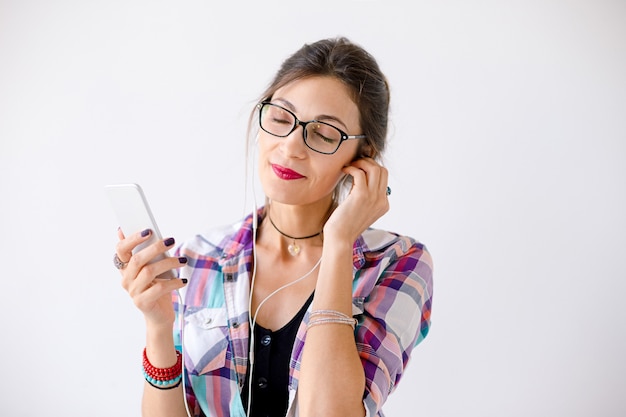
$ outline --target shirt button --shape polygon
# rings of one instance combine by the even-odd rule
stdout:
[[[261,378],[258,378],[257,383],[258,388],[262,389],[267,388],[268,384],[267,379],[263,377],[259,377]]]
[[[269,346],[271,342],[271,336],[269,335],[264,335],[261,340],[260,342],[262,346]]]

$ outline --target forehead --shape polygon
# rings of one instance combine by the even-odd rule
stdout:
[[[295,80],[280,88],[273,94],[272,101],[281,103],[297,114],[298,118],[305,120],[314,119],[321,115],[329,115],[337,118],[350,128],[359,128],[359,114],[358,109],[351,97],[350,91],[346,85],[336,78],[316,76]]]

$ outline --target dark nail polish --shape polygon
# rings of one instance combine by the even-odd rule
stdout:
[[[175,239],[170,237],[171,238],[168,238],[163,241],[165,246],[170,246],[174,244],[175,243]]]
[[[188,260],[186,257],[179,257],[178,259],[180,264],[186,264]]]
[[[188,279],[184,278],[182,278],[181,280],[185,285],[188,281]]]
[[[145,237],[149,235],[151,231],[149,230],[151,229],[146,229],[141,232],[141,237]]]

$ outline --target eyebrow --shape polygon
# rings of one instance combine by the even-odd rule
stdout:
[[[317,116],[314,120],[319,121],[326,121],[330,120],[335,121],[342,125],[346,130],[348,129],[347,125],[340,119],[332,115],[328,115],[322,114]],[[296,109],[294,105],[286,99],[280,98],[274,98],[273,101],[278,101],[290,110],[296,114]]]

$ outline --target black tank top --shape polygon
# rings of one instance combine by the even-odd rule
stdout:
[[[313,293],[297,314],[284,327],[274,332],[256,324],[254,330],[254,365],[252,381],[252,390],[251,417],[284,417],[287,411],[288,401],[288,394],[289,374],[291,354],[298,329],[313,298]],[[249,373],[249,367],[242,393],[243,408],[247,410],[248,402],[248,393],[250,382]]]

